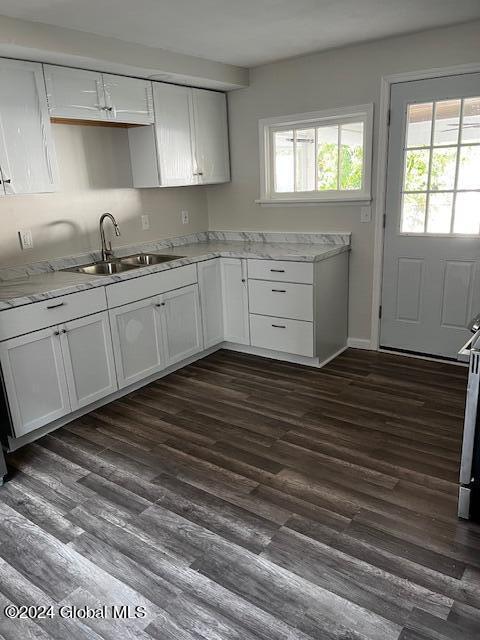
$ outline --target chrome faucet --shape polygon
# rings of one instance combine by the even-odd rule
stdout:
[[[115,234],[117,237],[121,235],[118,225],[114,217],[111,213],[107,212],[100,217],[99,227],[101,242],[101,255],[102,261],[110,260],[113,256],[111,243],[109,240],[108,245],[105,237],[104,222],[106,218],[110,219],[114,227]]]

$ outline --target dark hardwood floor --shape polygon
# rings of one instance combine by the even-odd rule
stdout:
[[[480,636],[480,526],[459,521],[456,516],[457,482],[467,370],[456,366],[350,349],[321,371],[225,351],[210,356],[62,428],[7,457],[12,477],[0,492],[0,633],[4,639],[211,640],[361,640],[478,640]],[[7,620],[2,609],[10,605],[69,605],[97,607],[103,604],[146,607],[145,618],[72,620],[67,618]]]

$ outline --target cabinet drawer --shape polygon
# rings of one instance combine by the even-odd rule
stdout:
[[[251,313],[265,315],[308,321],[313,321],[313,286],[308,284],[298,284],[257,280],[249,280],[248,284],[249,290],[249,307]]]
[[[254,279],[267,280],[313,284],[313,263],[287,261],[248,259],[248,277]]]
[[[309,322],[279,318],[269,317],[250,314],[250,322],[251,342],[252,346],[300,355],[310,357],[314,357],[313,323]]]
[[[75,319],[81,317],[93,314],[106,309],[105,287],[99,287],[93,289],[46,300],[0,312],[0,340],[4,340]]]
[[[192,264],[179,267],[139,277],[133,279],[108,286],[106,291],[108,307],[111,308],[126,304],[195,283],[197,282],[197,276],[196,265]]]

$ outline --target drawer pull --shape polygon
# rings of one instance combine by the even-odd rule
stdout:
[[[285,325],[281,325],[273,324],[271,325],[273,328],[277,328],[286,329],[286,326]]]
[[[270,269],[271,272],[278,273],[285,273],[285,270],[283,269],[272,269],[274,268]]]
[[[272,292],[279,293],[286,293],[286,290],[274,289],[272,289]]]
[[[49,305],[45,308],[48,309],[54,309],[63,306],[65,304],[62,300],[61,302],[55,304]]]

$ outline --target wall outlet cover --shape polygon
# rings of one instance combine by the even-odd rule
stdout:
[[[365,207],[361,207],[361,211],[360,220],[363,223],[367,223],[371,222],[372,217],[372,213],[371,206],[363,206]]]
[[[189,222],[189,214],[188,210],[182,210],[181,212],[181,216],[182,224],[188,224]]]
[[[150,229],[150,225],[149,216],[148,214],[144,214],[142,215],[141,216],[141,220],[142,230],[146,230]]]
[[[31,249],[33,248],[33,239],[32,232],[29,228],[25,230],[20,230],[18,233],[22,250]]]

